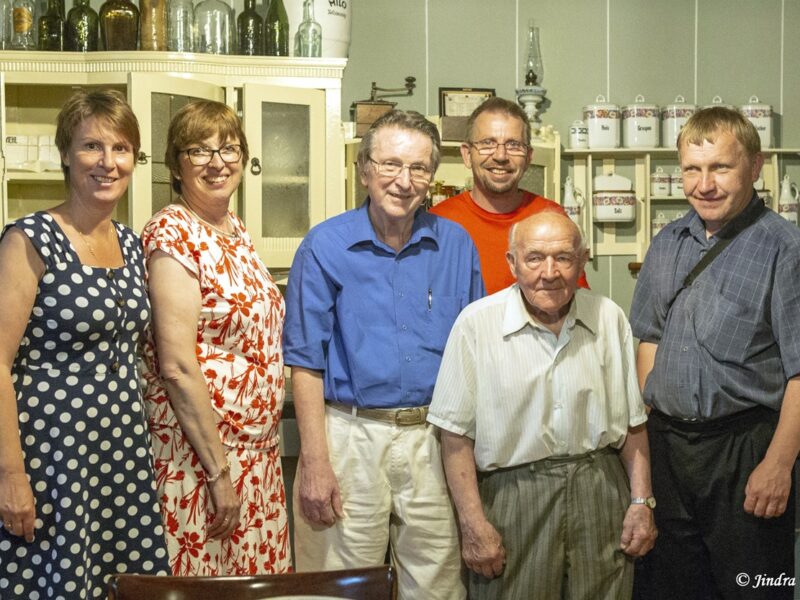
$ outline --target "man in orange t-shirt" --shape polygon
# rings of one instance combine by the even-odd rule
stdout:
[[[490,294],[505,288],[514,283],[515,279],[508,267],[505,256],[508,246],[508,232],[513,224],[535,213],[549,211],[565,214],[559,204],[521,189],[518,185],[529,165],[532,152],[530,144],[530,126],[527,116],[519,105],[503,98],[493,97],[481,104],[468,119],[466,141],[460,148],[465,165],[473,171],[474,189],[450,198],[433,207],[430,212],[457,222],[468,231],[477,248],[486,290]],[[580,287],[589,288],[584,272],[578,282]]]

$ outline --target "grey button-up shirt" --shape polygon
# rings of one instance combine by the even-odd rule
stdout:
[[[769,210],[738,235],[689,288],[681,289],[684,279],[702,257],[719,239],[716,235],[707,240],[704,223],[692,209],[685,217],[669,225],[653,240],[638,279],[631,310],[631,326],[635,337],[658,345],[654,366],[646,382],[644,397],[646,403],[673,417],[692,419],[715,419],[759,405],[780,410],[787,379],[800,373],[800,229]],[[761,201],[754,195],[751,203]]]

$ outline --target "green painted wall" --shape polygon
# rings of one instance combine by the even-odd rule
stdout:
[[[383,87],[400,87],[408,74],[417,77],[417,89],[412,97],[396,98],[399,107],[437,115],[439,87],[494,87],[498,95],[511,98],[520,82],[527,49],[525,43],[528,20],[533,18],[540,29],[544,71],[542,84],[548,91],[543,123],[555,125],[566,142],[570,122],[581,117],[581,109],[599,94],[620,105],[632,102],[637,94],[643,94],[649,103],[670,104],[679,93],[695,104],[708,104],[716,94],[734,106],[744,104],[753,94],[776,110],[774,126],[777,145],[800,149],[800,0],[400,0],[354,0],[350,58],[343,82],[343,115],[347,115],[352,101],[368,98],[371,81]],[[593,287],[628,309],[635,283],[626,266],[634,257],[596,257],[587,274]],[[800,157],[793,155],[782,166],[794,181],[800,182]]]

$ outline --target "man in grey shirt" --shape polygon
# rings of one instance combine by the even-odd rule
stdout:
[[[636,361],[645,402],[653,409],[647,422],[652,454],[653,490],[659,501],[654,513],[661,536],[636,579],[636,592],[645,599],[791,598],[795,512],[793,470],[800,443],[800,230],[765,207],[752,188],[763,163],[757,130],[736,111],[717,107],[698,111],[683,128],[678,143],[684,190],[692,209],[685,217],[669,225],[654,239],[639,276],[631,310],[632,333],[641,340]],[[697,276],[696,266],[716,244],[729,243]],[[685,281],[694,269],[695,281]]]

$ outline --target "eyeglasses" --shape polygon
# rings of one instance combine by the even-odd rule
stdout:
[[[202,147],[193,147],[180,151],[185,152],[191,163],[196,166],[202,166],[208,164],[212,161],[214,154],[218,154],[223,162],[228,163],[234,163],[239,161],[242,155],[242,146],[238,144],[229,144],[217,149]]]
[[[515,156],[523,156],[527,154],[529,146],[521,141],[513,140],[509,140],[505,142],[498,142],[492,139],[485,139],[475,142],[467,142],[473,147],[482,155],[490,155],[494,154],[499,146],[504,146],[506,153]]]
[[[408,168],[410,179],[416,182],[425,183],[429,183],[432,177],[432,171],[426,166],[418,163],[412,164],[403,164],[393,160],[377,161],[368,156],[368,160],[374,164],[379,175],[391,178],[396,178],[402,173],[403,169]]]

